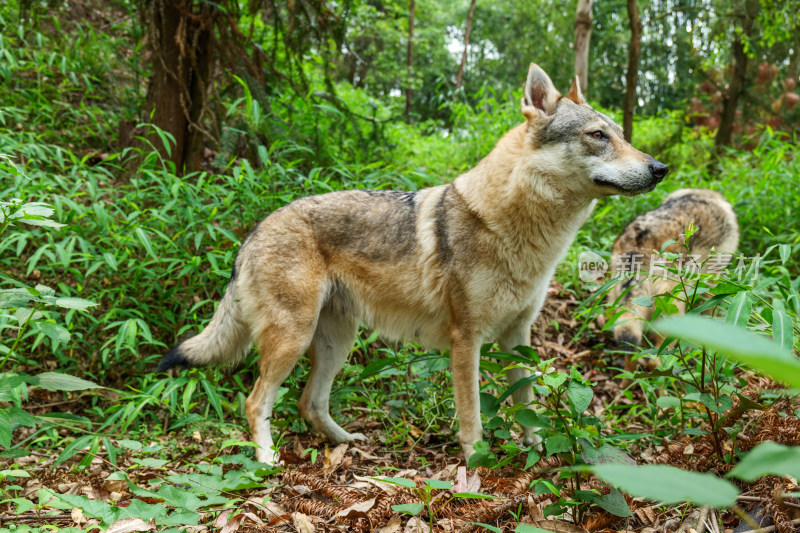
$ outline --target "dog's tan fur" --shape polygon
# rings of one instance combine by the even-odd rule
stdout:
[[[173,349],[158,367],[230,362],[246,354],[254,340],[260,351],[260,375],[245,407],[260,461],[276,461],[269,423],[277,390],[304,352],[310,351],[311,375],[299,402],[300,411],[314,428],[336,442],[364,438],[361,434],[349,434],[332,420],[327,409],[332,382],[352,347],[360,320],[379,330],[387,338],[409,340],[428,347],[450,348],[456,405],[460,421],[460,437],[467,458],[482,435],[479,407],[479,350],[482,343],[495,338],[504,351],[530,342],[530,328],[543,302],[552,273],[599,197],[615,194],[636,194],[651,190],[666,175],[666,167],[626,143],[618,126],[585,104],[576,84],[564,98],[540,68],[531,64],[522,104],[525,122],[509,131],[477,166],[448,184],[415,192],[377,191],[345,191],[300,199],[266,217],[241,246],[229,287],[207,329]],[[531,402],[533,395],[530,385],[514,392],[515,402]],[[518,368],[510,373],[512,383],[529,375]],[[537,444],[535,430],[526,427],[525,441]]]
[[[611,275],[624,274],[624,278],[612,288],[608,296],[608,302],[623,302],[627,311],[618,317],[613,330],[615,338],[623,349],[629,350],[642,345],[646,324],[651,320],[655,307],[635,304],[635,300],[673,291],[678,282],[674,275],[650,275],[652,260],[660,261],[654,266],[661,267],[664,260],[654,254],[661,251],[662,246],[672,238],[676,241],[665,248],[665,252],[680,254],[679,260],[662,267],[685,268],[690,260],[694,265],[695,270],[706,271],[710,265],[706,261],[715,250],[718,254],[715,268],[723,269],[730,261],[730,255],[736,251],[739,235],[737,218],[730,204],[717,192],[705,189],[681,189],[669,195],[659,207],[636,218],[625,228],[613,245],[610,266]],[[686,252],[684,232],[692,222],[698,229],[689,240],[689,257]],[[633,371],[636,367],[629,354],[626,358],[625,369]],[[685,311],[685,303],[676,299],[675,304],[681,314]]]

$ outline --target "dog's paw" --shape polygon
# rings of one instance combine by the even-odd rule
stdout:
[[[348,432],[346,441],[366,441],[369,439],[362,433],[349,433]]]
[[[529,428],[525,427],[524,432],[523,443],[528,446],[532,446],[539,452],[543,451],[543,447],[542,445],[543,439],[536,432],[538,428]]]

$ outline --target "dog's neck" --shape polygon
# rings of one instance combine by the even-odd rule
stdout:
[[[530,150],[526,148],[527,124],[522,124],[508,132],[498,143],[494,150],[474,168],[455,179],[454,184],[471,209],[475,211],[490,229],[500,232],[512,232],[503,236],[510,240],[522,240],[518,245],[525,245],[524,241],[529,241],[529,245],[538,248],[545,244],[542,240],[563,242],[567,234],[574,234],[591,212],[596,199],[588,195],[577,193],[564,186],[558,186],[573,178],[568,175],[560,177],[552,175],[556,171],[564,171],[536,164],[536,157],[530,157]],[[514,228],[509,226],[509,220],[519,221]]]

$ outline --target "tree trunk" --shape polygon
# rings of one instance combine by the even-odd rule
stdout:
[[[471,0],[467,21],[464,45],[464,50],[461,59],[457,76],[456,89],[459,89],[462,83],[463,74],[465,66],[469,44],[469,40],[476,0]]]
[[[578,79],[582,93],[586,95],[588,88],[588,61],[589,47],[592,28],[592,0],[579,0],[576,15],[574,28],[575,32],[575,74]]]
[[[167,148],[155,130],[147,133],[146,138],[158,151],[163,159],[174,164],[174,172],[179,175],[199,169],[203,150],[204,135],[201,127],[206,109],[206,86],[212,62],[210,27],[213,13],[207,10],[190,18],[182,9],[187,9],[175,0],[152,0],[146,12],[146,19],[150,28],[153,51],[153,72],[150,79],[145,107],[145,121],[170,134],[174,140]]]
[[[717,151],[732,144],[733,128],[735,120],[739,97],[743,94],[745,86],[748,60],[742,35],[749,38],[752,33],[753,26],[759,7],[758,2],[754,0],[748,0],[745,4],[744,15],[741,19],[742,27],[742,32],[736,34],[732,48],[733,64],[732,68],[733,72],[731,80],[723,97],[723,107],[715,140]]]
[[[412,92],[411,83],[412,85],[413,69],[413,44],[414,24],[415,0],[410,0],[409,25],[408,50],[407,61],[407,86],[405,91],[406,95],[405,114],[406,123],[410,123],[410,115]]]
[[[642,29],[642,25],[636,0],[627,0],[627,8],[631,33],[628,51],[628,64],[626,76],[626,88],[623,107],[623,127],[624,137],[626,141],[631,142],[632,140],[634,111],[636,103],[636,94],[640,53],[640,48]]]

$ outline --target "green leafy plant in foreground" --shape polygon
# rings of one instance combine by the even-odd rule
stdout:
[[[408,489],[423,501],[421,502],[393,505],[392,509],[397,512],[414,516],[427,509],[429,523],[432,531],[434,526],[434,518],[438,511],[456,498],[473,499],[493,499],[495,496],[471,492],[452,492],[452,482],[444,480],[424,479],[425,485],[419,489],[414,481],[406,478],[382,477],[384,478],[373,478],[378,481],[404,487]],[[435,495],[433,491],[439,491]]]
[[[57,372],[47,372],[32,376],[25,373],[3,372],[8,361],[23,362],[28,359],[18,351],[21,339],[30,331],[40,338],[48,337],[54,345],[66,343],[70,337],[69,331],[63,327],[49,314],[48,309],[57,308],[76,310],[84,310],[96,304],[87,300],[73,297],[60,297],[49,287],[42,285],[31,287],[4,276],[0,280],[3,285],[14,285],[13,287],[0,289],[0,331],[7,329],[17,329],[10,346],[0,342],[0,401],[12,404],[0,406],[0,446],[7,449],[11,447],[13,431],[19,426],[35,427],[44,417],[33,417],[22,406],[27,397],[29,387],[38,387],[52,391],[73,391],[101,387],[90,381]],[[25,203],[16,199],[1,199],[0,204],[0,236],[16,223],[59,229],[61,225],[50,218],[55,211],[47,204],[36,202]],[[24,175],[21,169],[8,156],[0,155],[0,173]]]
[[[541,453],[533,446],[519,446],[511,437],[512,420],[526,428],[538,428],[537,433],[542,439],[544,456],[559,456],[572,466],[602,463],[636,464],[622,449],[612,444],[600,434],[602,424],[598,417],[589,415],[587,411],[593,398],[592,384],[573,367],[569,372],[561,372],[552,367],[553,360],[541,360],[534,349],[524,346],[515,347],[515,353],[490,352],[486,346],[483,352],[482,368],[495,372],[518,368],[526,369],[532,374],[507,388],[497,397],[488,393],[481,393],[481,411],[489,419],[484,428],[493,433],[494,438],[507,440],[502,446],[505,457],[498,461],[487,442],[476,442],[475,453],[470,459],[469,466],[501,467],[512,462],[521,454],[525,457],[524,469],[529,469],[540,459]],[[583,483],[586,477],[580,468],[562,470],[558,484],[542,479],[536,480],[532,487],[537,494],[552,493],[558,500],[543,510],[545,516],[560,515],[572,506],[577,522],[584,509],[595,504],[618,516],[630,516],[631,512],[621,494],[613,489],[606,495],[595,489],[585,490]],[[533,404],[502,407],[502,402],[520,387],[530,383],[535,391]],[[499,360],[509,364],[504,368],[494,360]]]
[[[784,346],[736,325],[696,315],[687,315],[681,317],[663,320],[656,324],[656,328],[663,333],[678,339],[700,345],[721,355],[742,363],[796,389],[800,389],[800,361]],[[632,466],[628,465],[596,465],[588,468],[599,477],[633,495],[667,503],[688,502],[720,508],[733,507],[740,515],[745,516],[735,505],[739,492],[738,488],[729,481],[710,474],[688,472],[671,466],[661,465]],[[769,474],[797,476],[800,472],[800,447],[787,447],[771,442],[763,442],[742,457],[736,467],[725,476],[750,481]]]
[[[800,277],[792,279],[788,262],[792,248],[789,244],[772,245],[761,255],[750,259],[734,255],[731,267],[720,276],[719,268],[730,260],[730,256],[713,254],[700,264],[695,262],[691,253],[691,242],[698,228],[691,224],[685,230],[681,254],[664,251],[676,241],[666,241],[654,262],[667,266],[657,273],[651,270],[647,280],[640,279],[648,273],[634,272],[635,278],[624,276],[612,280],[601,287],[582,306],[587,317],[584,327],[606,299],[608,292],[618,283],[625,281],[629,286],[609,308],[604,329],[608,330],[616,326],[625,309],[619,309],[626,294],[639,282],[651,281],[655,284],[671,283],[673,288],[661,294],[633,299],[631,304],[652,309],[653,319],[682,313],[693,314],[707,313],[724,317],[728,323],[754,327],[772,334],[781,345],[790,349],[794,342],[793,318],[797,316],[800,302],[796,295]],[[765,408],[758,400],[743,396],[740,391],[746,380],[735,373],[735,365],[701,345],[694,346],[674,342],[675,337],[657,338],[650,331],[643,340],[656,344],[652,347],[644,346],[632,359],[649,358],[659,362],[660,369],[633,374],[625,371],[622,376],[636,381],[642,386],[655,430],[661,413],[671,413],[668,418],[662,416],[664,432],[678,425],[681,433],[694,435],[709,434],[717,456],[721,461],[734,462],[734,456],[725,453],[722,444],[726,436],[735,439],[741,428],[741,422],[729,423],[748,410],[760,410]],[[705,419],[707,430],[692,427],[691,420]]]

